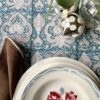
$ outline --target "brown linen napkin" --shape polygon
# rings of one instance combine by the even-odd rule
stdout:
[[[12,100],[13,95],[17,84],[19,80],[19,79],[21,76],[26,70],[26,65],[24,61],[24,58],[22,53],[18,47],[10,38],[6,37],[4,43],[0,56],[0,100]]]

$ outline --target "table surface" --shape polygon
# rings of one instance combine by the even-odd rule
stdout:
[[[26,61],[30,64],[33,64],[42,59],[55,56],[62,56],[67,57],[78,60],[83,63],[85,64],[92,69],[100,76],[100,34],[95,34],[95,33],[91,31],[87,32],[87,34],[84,33],[84,34],[75,39],[70,39],[67,37],[62,35],[62,33],[57,23],[58,19],[58,17],[56,13],[54,11],[54,7],[52,7],[52,11],[50,15],[46,21],[44,17],[48,9],[48,4],[49,6],[50,2],[49,0],[18,0],[0,0],[0,46],[1,48],[3,44],[3,40],[5,36],[9,36],[10,37],[18,43],[24,52]]]

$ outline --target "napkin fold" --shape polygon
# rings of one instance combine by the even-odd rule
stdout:
[[[27,67],[26,66],[24,59],[24,57],[21,51],[14,41],[12,40],[8,37],[7,36],[4,40],[4,44],[0,55],[0,100],[12,100],[15,89],[18,82],[23,73],[25,72]]]

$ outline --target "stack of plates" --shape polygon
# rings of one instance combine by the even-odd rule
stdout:
[[[54,58],[49,58],[41,61],[37,63],[27,70],[25,74],[23,75],[18,84],[14,95],[13,100],[100,100],[100,82],[99,78],[95,75],[93,71],[92,71],[86,66],[77,61],[68,58],[62,57],[52,57]]]

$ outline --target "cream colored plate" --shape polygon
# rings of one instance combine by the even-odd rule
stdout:
[[[86,76],[88,73],[89,78],[92,74],[92,78],[93,77],[98,80],[94,80],[98,83],[99,80],[91,70],[84,65],[78,62],[77,61],[62,57],[53,57],[55,58],[50,58],[39,62],[32,66],[23,76],[19,82],[18,87],[17,85],[16,91],[14,97],[14,99],[12,100],[23,100],[22,98],[24,94],[25,96],[26,86],[28,89],[29,87],[27,87],[27,86],[32,83],[29,83],[32,81],[33,77],[37,76],[39,73],[49,68],[53,68],[57,66],[57,67],[61,68],[61,66],[64,67],[68,67],[72,69],[75,68],[76,71],[78,68],[78,71],[83,73],[84,71],[84,75],[86,72]],[[32,91],[28,93],[32,96],[30,93],[32,92]],[[34,89],[34,84],[33,86],[33,91]],[[75,83],[78,84],[82,84],[80,83]],[[42,82],[38,82],[39,84]],[[59,76],[59,75],[60,74],[56,75]],[[54,77],[55,79],[57,78],[55,77]],[[45,77],[44,79],[46,80]],[[37,85],[36,82],[35,84]],[[41,100],[43,99],[38,99]],[[91,99],[86,99],[89,100]],[[64,79],[63,81],[65,81]],[[55,84],[57,84],[56,82]],[[53,77],[53,74],[52,75]],[[66,77],[67,79],[67,76]]]
[[[90,68],[89,68],[85,65],[81,63],[78,61],[65,57],[51,57],[53,58],[48,58],[44,60],[40,61],[32,66],[34,66],[34,71],[36,68],[37,70],[39,66],[37,65],[43,65],[51,63],[49,64],[54,63],[58,62],[57,63],[59,62],[63,62],[63,63],[68,65],[72,67],[74,67],[84,72],[85,74],[86,72],[86,76],[87,75],[94,81],[95,81],[99,88],[100,88],[100,80],[91,69],[90,71]],[[26,76],[25,75],[25,77],[26,77]],[[23,78],[24,78],[24,77],[23,76]]]

